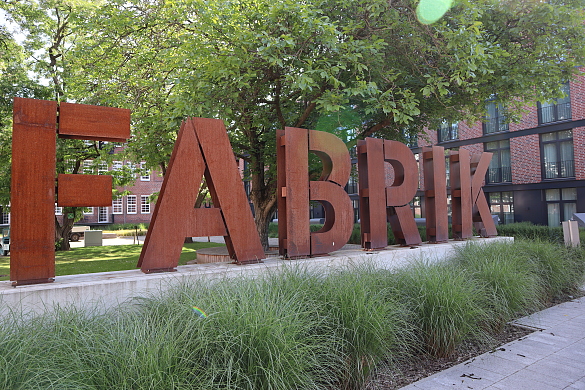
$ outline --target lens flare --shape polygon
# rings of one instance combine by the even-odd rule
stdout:
[[[450,8],[452,4],[452,0],[420,0],[416,10],[416,14],[419,21],[423,24],[431,24],[439,20]]]

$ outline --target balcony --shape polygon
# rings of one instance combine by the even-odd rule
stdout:
[[[506,117],[500,116],[485,121],[483,124],[483,128],[484,134],[489,134],[498,132],[509,131],[509,125],[506,121]]]
[[[565,103],[548,105],[546,106],[542,106],[538,109],[539,123],[542,124],[568,120],[572,118],[571,113],[571,105],[570,101]]]
[[[489,168],[486,177],[486,184],[494,183],[511,182],[512,180],[511,167],[507,167]]]
[[[574,164],[574,160],[565,160],[567,161],[553,162],[545,162],[543,169],[545,179],[564,178],[571,177],[575,177]]]

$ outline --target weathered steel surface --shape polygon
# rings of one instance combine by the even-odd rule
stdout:
[[[205,163],[201,154],[192,123],[184,122],[181,127],[174,148],[163,182],[139,260],[138,265],[146,273],[157,272],[173,270],[178,264],[184,241],[186,236],[223,235],[227,234],[218,208],[205,209],[195,209],[194,207],[205,169]]]
[[[57,102],[30,99],[14,98],[13,114],[12,168],[11,197],[11,241],[10,278],[15,285],[50,282],[55,277],[54,252],[55,232],[54,218],[55,188],[56,134]]]
[[[126,141],[130,136],[130,110],[117,108],[88,105],[68,103],[62,102],[59,107],[59,137],[64,138],[104,141]]]
[[[171,271],[177,266],[185,237],[190,236],[221,235],[225,237],[230,256],[239,263],[257,262],[265,258],[235,161],[224,156],[234,156],[222,121],[211,119],[192,118],[182,124],[164,180],[138,264],[144,273]],[[216,208],[206,209],[194,209],[195,202],[204,174]]]
[[[206,177],[214,205],[220,208],[226,225],[227,233],[224,237],[228,246],[233,248],[230,254],[239,264],[260,262],[265,256],[252,213],[237,166],[235,158],[226,158],[226,156],[234,156],[223,121],[217,119],[199,118],[193,118],[192,120],[201,149],[206,162],[208,175]]]
[[[328,133],[297,128],[286,127],[284,131],[278,131],[277,136],[278,182],[279,231],[279,253],[290,258],[325,254],[342,247],[348,241],[353,226],[351,201],[343,188],[348,181],[351,168],[349,153],[344,143],[338,138]],[[309,200],[318,201],[323,204],[325,212],[325,224],[320,231],[311,233],[309,226]],[[320,180],[309,183],[308,164],[308,151],[314,152],[322,159],[323,169]]]
[[[318,155],[323,163],[323,170],[320,180],[309,182],[310,201],[319,201],[323,204],[325,212],[325,222],[323,228],[317,232],[311,233],[311,255],[325,254],[342,248],[348,241],[353,228],[353,213],[351,201],[344,188],[348,181],[351,170],[351,162],[348,150],[342,140],[332,134],[319,131],[309,130],[309,150]]]
[[[457,152],[451,151],[449,156],[450,170],[450,180],[452,199],[452,228],[454,239],[465,239],[473,236],[471,189],[470,155],[468,150],[462,149]]]
[[[480,154],[474,154],[471,158],[471,173],[472,177],[471,182],[471,187],[473,207],[473,221],[477,231],[483,236],[488,237],[492,237],[497,235],[497,230],[493,221],[487,201],[482,187],[493,153],[484,152]]]
[[[112,175],[92,175],[70,174],[59,174],[57,180],[57,205],[69,207],[110,207],[112,204]]]
[[[426,226],[427,240],[430,242],[443,242],[448,240],[448,224],[447,203],[446,180],[446,173],[444,148],[439,146],[434,146],[430,147],[423,147],[423,158],[424,180],[426,210]]]
[[[368,137],[362,141],[358,141],[357,151],[358,155],[359,189],[360,215],[361,228],[362,238],[361,236],[362,247],[368,250],[384,248],[388,245],[387,234],[386,200],[385,191],[384,143],[382,139]]]
[[[279,208],[279,232],[281,223],[285,227],[284,237],[279,238],[280,253],[290,258],[302,257],[311,255],[311,247],[309,217],[309,188],[308,165],[309,131],[305,129],[286,127],[284,133],[278,140],[278,163],[284,162],[283,167],[279,169],[278,183],[280,184],[278,195],[280,199],[279,206],[284,202],[285,206],[283,210]],[[284,212],[284,222],[281,222],[281,216]]]
[[[387,141],[384,141],[384,160],[390,163],[394,171],[394,181],[391,186],[386,187],[386,206],[389,207],[388,212],[389,220],[395,237],[398,243],[402,245],[417,245],[422,243],[409,203],[416,194],[418,183],[418,167],[414,155],[406,145],[396,141]]]

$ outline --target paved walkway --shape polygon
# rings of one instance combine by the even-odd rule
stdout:
[[[404,390],[483,389],[496,390],[540,390],[585,389],[585,297],[552,307],[514,322],[518,324],[539,329],[539,330],[521,339],[505,345],[492,353],[487,353],[463,363],[402,388]]]

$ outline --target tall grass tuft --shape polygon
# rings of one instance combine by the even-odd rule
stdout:
[[[482,327],[489,314],[486,310],[484,304],[486,300],[485,291],[480,283],[469,277],[469,273],[462,269],[454,267],[450,264],[438,264],[430,265],[421,261],[411,267],[398,272],[398,286],[404,297],[411,306],[414,313],[414,323],[417,328],[424,349],[435,357],[446,357],[451,355],[462,340],[469,338],[481,339],[486,337],[486,333]]]
[[[539,308],[540,304],[539,298],[543,295],[539,276],[535,272],[535,268],[531,265],[529,257],[508,243],[495,243],[488,245],[481,245],[469,243],[463,247],[459,247],[453,259],[455,265],[468,270],[472,277],[486,288],[486,300],[483,304],[489,311],[488,328],[495,332],[499,332],[507,322],[515,317],[527,314]]]
[[[541,298],[544,303],[549,302],[565,293],[572,294],[583,285],[585,281],[584,276],[585,272],[585,261],[583,249],[578,248],[574,249],[565,247],[564,245],[554,244],[548,241],[538,240],[516,240],[514,246],[517,251],[524,254],[530,259],[535,271],[540,278],[543,294]]]

